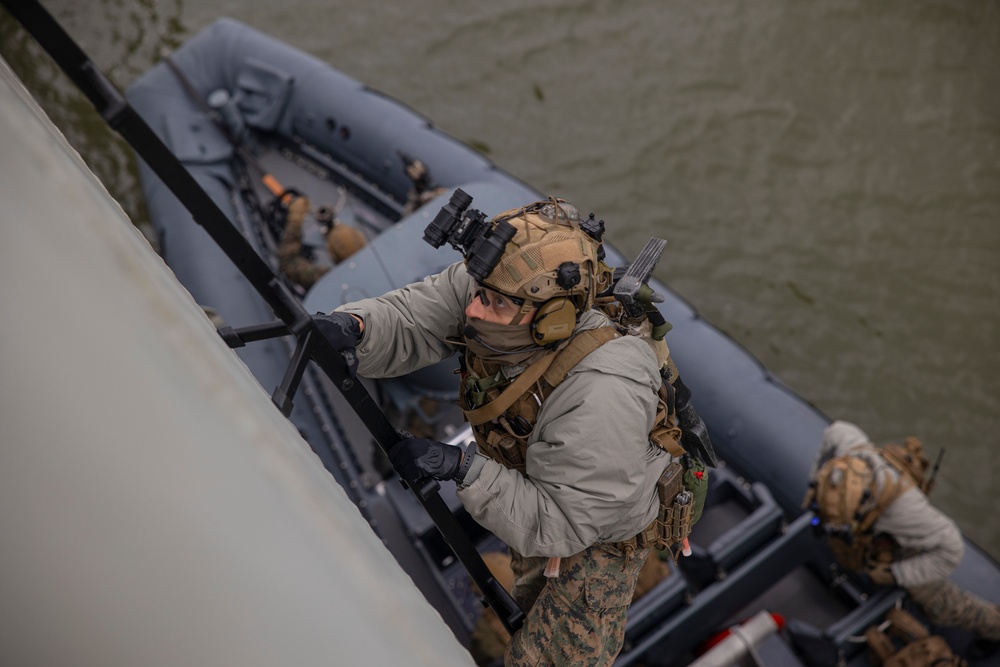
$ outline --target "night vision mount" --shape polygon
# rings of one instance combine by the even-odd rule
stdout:
[[[500,221],[494,226],[486,219],[486,215],[479,210],[468,208],[472,201],[472,197],[461,189],[456,189],[449,201],[439,212],[425,229],[423,239],[434,247],[439,248],[446,242],[462,253],[466,260],[469,274],[478,282],[483,282],[496,266],[503,254],[505,246],[515,236],[516,228],[507,221]]]

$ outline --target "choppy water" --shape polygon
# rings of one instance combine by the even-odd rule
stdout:
[[[1000,557],[1000,458],[995,447],[1000,431],[1000,119],[1000,4],[994,0],[671,1],[531,0],[491,3],[430,0],[418,4],[320,0],[181,3],[177,0],[43,2],[121,88],[169,50],[219,16],[231,16],[300,47],[420,111],[447,131],[487,152],[499,165],[546,192],[563,196],[608,220],[616,245],[633,254],[651,234],[670,240],[659,274],[711,320],[758,356],[775,374],[834,418],[854,420],[879,441],[913,434],[948,452],[933,499],[978,544]],[[131,154],[6,14],[0,9],[0,52],[135,221],[145,218]]]

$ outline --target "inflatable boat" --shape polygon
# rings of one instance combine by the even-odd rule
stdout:
[[[314,209],[333,212],[338,223],[363,232],[365,246],[336,264],[323,243],[323,221],[312,215],[303,222],[303,240],[324,275],[307,289],[286,279],[285,289],[296,294],[309,312],[327,311],[359,298],[378,295],[435,273],[461,258],[455,250],[433,248],[422,240],[424,229],[457,187],[472,195],[475,207],[489,215],[547,196],[509,174],[414,111],[304,53],[234,21],[217,21],[130,85],[125,96],[277,275],[284,209],[290,195],[306,196]],[[767,372],[752,356],[709,323],[666,285],[654,279],[650,285],[665,298],[659,309],[673,326],[666,340],[712,438],[721,463],[712,473],[705,513],[691,535],[692,554],[630,607],[624,647],[616,665],[740,664],[743,659],[770,666],[869,664],[863,631],[882,622],[890,608],[907,604],[903,590],[879,587],[837,567],[812,526],[813,516],[800,508],[812,462],[829,419]],[[466,643],[482,608],[466,573],[431,520],[376,453],[370,433],[325,374],[310,365],[303,375],[299,393],[289,404],[288,415],[317,456],[461,642]],[[143,189],[163,257],[184,286],[221,328],[246,328],[274,319],[273,313],[251,285],[146,164],[140,164]],[[459,444],[471,435],[455,406],[457,358],[396,379],[364,383],[395,426]],[[296,342],[290,337],[256,341],[235,350],[268,393],[281,384]],[[952,580],[994,601],[1000,601],[1000,568],[971,542]],[[504,549],[499,540],[471,520],[446,482],[440,490],[449,508],[481,552]],[[407,206],[416,184],[405,168],[420,162],[430,182],[419,207]],[[616,220],[606,220],[607,263],[626,267],[629,260],[614,248]],[[938,629],[958,651],[965,651],[973,637],[960,631]]]

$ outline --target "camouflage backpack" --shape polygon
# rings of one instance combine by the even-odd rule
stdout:
[[[865,633],[865,638],[871,651],[873,663],[885,667],[965,667],[967,663],[954,653],[942,636],[931,635],[926,627],[910,614],[900,609],[891,609],[887,615],[888,628],[884,631],[881,626],[872,626]]]
[[[926,455],[921,441],[913,437],[907,437],[903,444],[889,443],[880,448],[879,453],[887,462],[903,475],[908,476],[919,489],[926,495],[932,491],[934,481],[933,475],[929,476],[930,462]]]

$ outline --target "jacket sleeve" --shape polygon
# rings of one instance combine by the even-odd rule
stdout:
[[[365,323],[362,339],[357,349],[360,375],[371,378],[396,377],[433,364],[454,354],[456,349],[444,339],[458,335],[472,287],[472,281],[461,261],[440,273],[426,278],[422,281],[387,293],[381,297],[365,299],[342,306],[338,310],[361,316]]]
[[[472,516],[516,551],[527,556],[571,556],[598,541],[618,541],[635,535],[652,520],[658,505],[654,484],[669,459],[663,451],[649,444],[648,435],[656,416],[656,396],[650,385],[659,380],[654,359],[647,346],[645,362],[638,361],[635,347],[629,355],[608,359],[620,362],[616,374],[593,368],[572,373],[545,401],[528,447],[525,476],[489,460],[468,487],[459,489],[458,495]]]
[[[926,497],[919,489],[911,488],[893,502],[879,518],[874,527],[875,531],[887,533],[895,539],[901,549],[901,557],[891,567],[896,583],[903,587],[917,586],[948,577],[957,567],[963,555],[964,547],[960,532],[953,521],[931,505]]]

